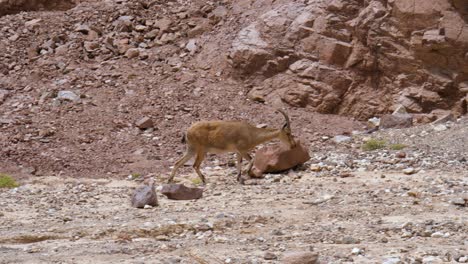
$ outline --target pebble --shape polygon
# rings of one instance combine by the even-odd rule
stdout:
[[[440,238],[444,237],[444,233],[439,231],[437,232],[433,232],[435,233],[431,234],[431,237],[436,238]]]
[[[59,91],[57,95],[57,99],[65,101],[71,101],[75,102],[79,100],[81,98],[78,95],[71,91],[67,91],[63,90],[64,91]]]
[[[416,173],[416,170],[412,167],[408,167],[410,168],[403,169],[403,173],[407,175],[410,175]]]
[[[382,263],[383,264],[398,264],[402,263],[400,259],[401,258],[395,257],[389,257],[391,258],[384,259]]]
[[[334,137],[333,140],[336,143],[342,143],[351,141],[352,139],[351,137],[342,135],[338,135]]]
[[[351,252],[353,255],[359,255],[363,253],[363,250],[359,248],[353,248]]]
[[[466,206],[466,202],[467,203],[464,198],[460,197],[458,197],[451,200],[451,202],[452,204],[462,206]]]
[[[273,260],[277,259],[277,256],[274,254],[270,252],[266,252],[264,256],[264,259],[267,260]]]
[[[447,126],[443,124],[438,124],[440,125],[436,125],[433,127],[434,131],[440,132],[443,131],[447,130]]]

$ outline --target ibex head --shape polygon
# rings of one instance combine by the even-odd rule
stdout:
[[[280,135],[279,136],[280,141],[286,144],[291,148],[294,148],[296,145],[296,143],[292,134],[291,128],[290,125],[290,121],[288,115],[281,109],[277,109],[277,111],[281,113],[285,118],[285,124],[282,126]]]

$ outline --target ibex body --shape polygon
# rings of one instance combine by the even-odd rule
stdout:
[[[249,160],[247,171],[248,173],[252,167],[253,163],[252,157],[248,153],[258,145],[274,139],[278,139],[292,147],[296,146],[291,131],[289,118],[283,110],[277,110],[284,115],[286,122],[281,129],[262,128],[258,128],[246,122],[240,121],[203,121],[195,123],[188,129],[185,135],[185,140],[187,144],[187,149],[185,155],[179,160],[175,164],[168,182],[172,182],[177,170],[191,158],[195,156],[195,161],[193,167],[204,184],[207,182],[200,170],[200,166],[207,153],[218,153],[235,152],[237,155],[237,180],[243,184],[242,176],[242,158]]]

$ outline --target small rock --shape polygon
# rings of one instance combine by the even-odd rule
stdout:
[[[11,36],[7,39],[13,42],[19,39],[20,35],[19,34],[15,34]]]
[[[424,264],[428,263],[426,264],[438,263],[442,263],[443,261],[439,257],[433,256],[427,256],[422,259],[422,263]]]
[[[352,138],[348,136],[340,135],[338,135],[334,137],[333,140],[334,142],[338,143],[342,143],[351,141]]]
[[[146,209],[151,208],[154,206],[158,206],[158,201],[156,193],[153,179],[150,179],[144,182],[144,186],[142,186],[136,189],[132,197],[131,204],[133,207],[138,208],[142,208]]]
[[[394,155],[398,158],[402,159],[406,157],[406,153],[402,151],[400,151],[398,152]]]
[[[100,48],[100,47],[99,43],[92,41],[85,41],[84,44],[84,49],[88,52],[92,52]]]
[[[455,198],[451,200],[451,203],[455,205],[463,206],[467,206],[468,199],[465,199],[461,197],[457,197],[459,198]]]
[[[264,256],[264,259],[267,260],[273,260],[277,259],[277,256],[274,254],[270,252],[266,252]]]
[[[168,31],[168,30],[172,24],[172,22],[171,20],[167,18],[162,18],[164,19],[157,20],[154,24],[153,26],[163,32]]]
[[[436,238],[440,238],[444,237],[444,233],[439,231],[436,232],[435,231],[432,235],[431,233],[431,237]]]
[[[125,53],[125,57],[129,58],[130,59],[135,58],[139,56],[140,52],[138,48],[132,48],[128,49]]]
[[[375,127],[379,127],[380,125],[380,118],[374,117],[372,119],[371,117],[368,121],[368,123],[369,127],[373,128]]]
[[[351,252],[353,255],[359,255],[363,253],[363,250],[359,248],[353,248]]]
[[[186,43],[185,49],[191,53],[189,54],[193,54],[192,55],[196,52],[197,48],[196,41],[195,39],[190,39],[187,44]]]
[[[146,30],[148,28],[146,26],[142,25],[137,25],[135,28],[136,31],[138,32],[142,32]]]
[[[161,193],[170,199],[177,200],[189,200],[198,199],[202,197],[203,193],[203,189],[201,188],[193,188],[187,187],[182,184],[164,184]]]
[[[140,119],[134,124],[139,128],[142,129],[147,129],[153,127],[153,121],[148,117],[144,117]]]
[[[397,106],[392,114],[393,115],[403,114],[407,114],[407,112],[406,108],[402,105],[401,104]]]
[[[9,91],[4,89],[0,89],[0,104],[3,103],[8,96],[9,95]]]
[[[322,166],[321,166],[318,164],[311,164],[310,166],[310,170],[314,172],[320,172],[322,170]]]
[[[75,102],[79,100],[81,98],[78,95],[71,91],[67,91],[63,90],[64,91],[59,91],[57,97],[58,100],[67,101],[71,101]]]
[[[450,114],[447,114],[436,120],[437,121],[432,122],[433,125],[437,125],[444,124],[450,121],[454,122],[456,120],[453,114],[452,113],[448,113]]]
[[[382,262],[382,264],[399,264],[404,263],[399,259],[401,258],[395,257],[389,257],[391,258],[384,259]]]
[[[433,127],[434,131],[440,132],[443,131],[447,130],[447,126],[443,124],[439,124],[437,125],[436,125]]]
[[[90,28],[88,25],[79,24],[75,29],[76,32],[79,32],[84,34],[88,34],[91,29]]]
[[[43,20],[39,19],[35,19],[25,22],[25,26],[26,28],[33,29],[39,26],[39,23]]]
[[[458,260],[459,263],[468,263],[468,256],[462,256],[464,257],[460,257]]]
[[[414,168],[410,167],[409,168],[403,169],[403,173],[407,175],[410,175],[416,173],[416,170]]]
[[[360,243],[359,239],[357,239],[353,237],[349,236],[346,236],[342,238],[340,242],[343,244],[358,244]]]
[[[316,264],[318,260],[318,254],[316,253],[305,251],[300,251],[298,252],[291,252],[285,253],[282,259],[281,263],[286,264]]]
[[[404,128],[411,127],[413,124],[413,118],[411,115],[407,114],[398,114],[392,115],[394,114],[390,115],[385,115],[381,117],[380,124],[379,128]]]

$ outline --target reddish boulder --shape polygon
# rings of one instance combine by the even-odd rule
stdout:
[[[164,195],[169,199],[176,200],[192,200],[201,198],[203,194],[203,189],[201,188],[194,188],[186,187],[185,185],[181,184],[167,184],[162,187],[161,193]]]
[[[292,168],[305,162],[309,160],[310,158],[307,148],[302,145],[298,140],[295,148],[289,149],[283,145],[267,146],[257,151],[255,156],[254,163],[251,173],[251,176],[256,177],[260,177],[266,172],[278,172],[286,170]]]

